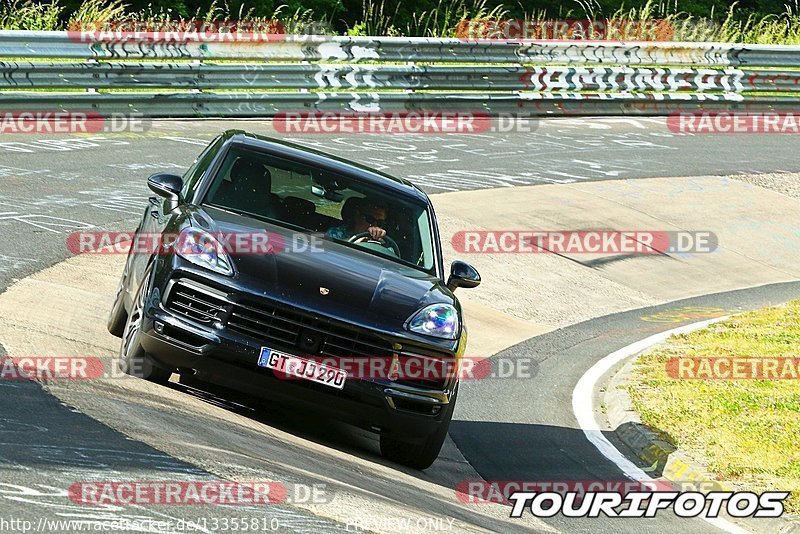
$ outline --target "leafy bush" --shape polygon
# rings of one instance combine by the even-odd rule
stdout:
[[[64,8],[55,0],[48,3],[40,3],[29,0],[22,2],[18,0],[5,0],[0,6],[0,28],[12,30],[52,30],[59,29],[61,25],[61,15]]]

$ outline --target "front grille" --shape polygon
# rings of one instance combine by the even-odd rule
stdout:
[[[222,323],[228,330],[255,340],[261,343],[296,354],[340,358],[382,358],[390,361],[396,352],[391,343],[370,332],[356,329],[346,323],[311,316],[281,304],[266,301],[230,302],[223,293],[190,281],[178,280],[169,292],[166,307],[175,313],[204,324]],[[422,364],[428,372],[423,376],[400,376],[396,383],[429,389],[443,389],[449,375],[447,363],[452,362],[452,357],[445,355],[438,356],[412,355],[405,353],[397,355],[402,368],[410,357],[429,364]],[[312,350],[303,350],[300,336],[312,333],[317,342]]]
[[[175,284],[169,293],[166,307],[176,313],[203,324],[211,324],[222,319],[225,313],[224,300],[191,284],[182,281]]]
[[[236,304],[228,320],[228,328],[235,332],[261,340],[267,340],[295,346],[301,329],[296,322],[277,315],[273,313],[269,313]]]
[[[236,304],[228,320],[228,328],[234,331],[257,339],[297,346],[300,336],[304,329],[317,333],[320,337],[318,354],[333,357],[382,357],[391,358],[393,352],[391,344],[374,335],[341,326],[330,321],[320,320],[280,306],[263,304],[255,305]]]
[[[295,353],[308,351],[298,350],[301,334],[305,332],[314,332],[319,338],[319,345],[312,355],[326,356],[336,358],[381,358],[389,362],[395,353],[392,344],[373,334],[357,330],[334,321],[315,318],[279,305],[262,303],[256,304],[244,304],[238,303],[233,305],[233,310],[228,319],[227,326],[230,330],[268,344],[273,343],[284,344],[293,348]],[[429,389],[443,389],[448,377],[448,366],[443,362],[452,362],[451,358],[445,356],[399,355],[399,362],[402,367],[409,358],[418,359],[417,370],[421,364],[426,371],[423,376],[401,376],[395,381],[400,384]]]

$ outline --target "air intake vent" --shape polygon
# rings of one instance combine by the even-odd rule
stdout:
[[[184,281],[179,281],[171,289],[166,307],[177,314],[184,316],[199,323],[208,324],[221,320],[225,313],[224,301]]]

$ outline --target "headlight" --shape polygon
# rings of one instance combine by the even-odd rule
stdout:
[[[219,241],[211,234],[202,230],[189,227],[181,231],[175,244],[175,251],[177,255],[194,264],[228,276],[233,276],[233,271],[231,259]]]
[[[406,328],[410,331],[426,335],[448,339],[455,339],[458,332],[459,326],[458,314],[455,308],[448,304],[434,304],[426,307],[415,313],[408,322]]]

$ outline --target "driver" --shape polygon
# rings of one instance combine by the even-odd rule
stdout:
[[[382,228],[386,225],[387,210],[386,206],[379,202],[370,201],[365,198],[352,197],[344,203],[341,212],[344,224],[330,228],[325,232],[328,237],[344,240],[361,233],[369,233],[371,238],[377,241],[381,240],[388,233]]]

